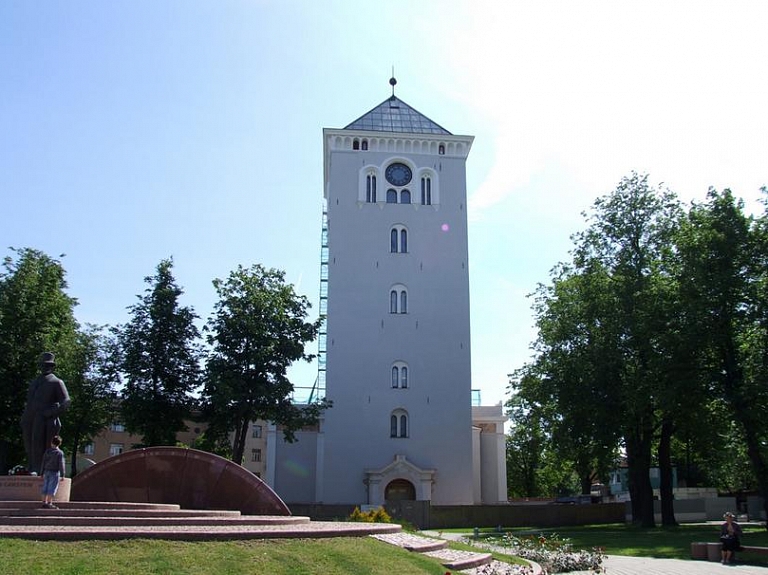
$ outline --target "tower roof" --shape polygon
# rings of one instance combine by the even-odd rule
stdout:
[[[343,129],[400,133],[429,134],[438,134],[451,135],[451,133],[410,106],[398,98],[394,94],[383,102],[345,127]]]

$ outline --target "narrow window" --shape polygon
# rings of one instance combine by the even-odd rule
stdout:
[[[407,238],[407,230],[403,229],[400,232],[400,252],[403,253],[407,253],[408,251]]]
[[[431,205],[431,178],[427,176],[421,178],[421,205]]]
[[[371,203],[376,203],[376,176],[373,174],[369,174],[366,178],[366,202]]]
[[[400,416],[400,438],[404,438],[408,437],[407,420],[407,416],[404,414]]]
[[[390,236],[390,253],[398,253],[398,231],[396,228],[392,228]]]
[[[368,149],[368,141],[364,139],[363,141],[362,139],[362,149],[363,151],[367,151]]]
[[[355,139],[354,139],[352,144],[353,150],[359,150],[360,146],[360,144],[359,140]]]
[[[411,196],[410,191],[406,189],[401,191],[400,202],[400,203],[405,204],[410,204],[411,202]]]
[[[400,387],[403,388],[407,388],[408,386],[408,368],[404,366],[400,368]]]
[[[390,437],[395,438],[398,436],[398,420],[397,416],[393,414],[390,419]]]
[[[387,191],[386,202],[389,204],[393,204],[397,203],[397,194],[396,190],[392,189],[388,189]]]
[[[394,366],[393,368],[392,366],[391,378],[391,382],[392,388],[397,388],[398,386],[398,378],[399,380],[398,371],[398,367]]]
[[[407,313],[407,293],[404,289],[400,294],[400,313],[403,314]]]
[[[397,291],[396,290],[392,290],[390,294],[390,313],[394,314],[397,313],[398,295]]]
[[[439,155],[444,155],[445,153],[445,148],[444,144],[440,144],[439,147]]]

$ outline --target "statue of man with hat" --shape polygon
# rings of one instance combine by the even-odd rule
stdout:
[[[39,473],[43,454],[50,444],[52,437],[60,433],[61,425],[59,417],[70,405],[70,398],[64,382],[53,374],[55,363],[54,353],[46,352],[41,355],[40,362],[40,375],[30,382],[24,411],[21,418],[24,446],[26,451],[29,471]]]

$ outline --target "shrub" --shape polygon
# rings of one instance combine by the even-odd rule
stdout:
[[[380,523],[391,523],[391,518],[384,509],[381,505],[378,509],[362,512],[357,506],[348,518],[348,521],[357,522]]]

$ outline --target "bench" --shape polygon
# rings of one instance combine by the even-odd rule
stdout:
[[[768,554],[768,547],[742,545],[739,553],[743,553],[745,552],[749,553],[764,554]]]
[[[721,544],[710,542],[691,542],[691,558],[694,559],[714,561],[719,562],[721,559]],[[736,553],[745,553],[768,554],[768,547],[742,545],[741,549]]]

